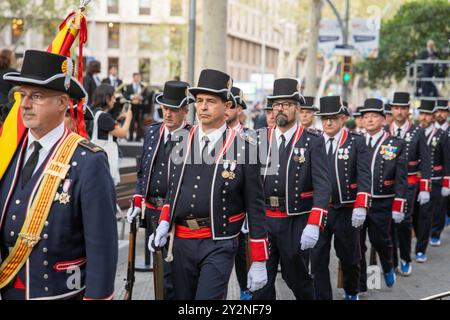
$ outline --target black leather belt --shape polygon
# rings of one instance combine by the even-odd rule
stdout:
[[[161,197],[148,197],[147,200],[150,204],[156,207],[160,207],[164,206],[165,202],[165,198]]]
[[[267,198],[266,199],[266,208],[272,210],[278,209],[281,211],[285,211],[286,209],[286,201],[284,197],[272,196]]]
[[[186,227],[187,227],[191,230],[197,230],[201,228],[207,227],[211,227],[211,221],[209,217],[207,218],[191,218],[185,217],[187,218],[176,219],[176,224]]]

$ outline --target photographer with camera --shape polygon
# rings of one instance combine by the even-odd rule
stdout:
[[[120,138],[126,138],[128,133],[133,115],[129,102],[125,103],[122,112],[117,120],[125,117],[125,122],[121,125],[116,121],[108,111],[113,107],[116,100],[114,93],[114,88],[110,85],[102,84],[96,88],[92,105],[94,109],[94,121],[92,137],[92,142],[104,149],[108,156],[108,160],[112,177],[116,186],[120,182],[119,165],[118,145],[113,141],[113,137]]]

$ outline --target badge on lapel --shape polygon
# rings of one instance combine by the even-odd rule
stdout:
[[[396,155],[397,149],[397,147],[393,146],[390,144],[388,145],[382,145],[381,148],[380,153],[383,157],[383,159],[387,160],[391,160],[395,158],[396,158],[397,154]]]
[[[435,137],[433,137],[432,140],[432,146],[435,147],[436,147],[438,143],[438,139]]]
[[[294,153],[295,155],[293,159],[295,162],[304,163],[306,160],[304,153],[305,153],[305,148],[294,148]]]
[[[71,179],[68,179],[64,180],[63,188],[63,192],[61,193],[56,193],[54,201],[59,201],[60,204],[67,205],[69,202],[70,204],[71,195],[70,197],[69,192],[71,185],[72,181]]]
[[[350,152],[348,148],[341,148],[339,149],[338,150],[338,159],[341,160],[348,160],[349,158],[349,154]]]
[[[224,160],[223,165],[224,169],[222,172],[222,176],[224,179],[228,179],[231,180],[235,179],[235,170],[237,165],[237,161],[235,160],[229,161],[231,160]]]
[[[409,132],[406,134],[405,141],[407,142],[411,142],[412,141],[412,137],[410,133]]]

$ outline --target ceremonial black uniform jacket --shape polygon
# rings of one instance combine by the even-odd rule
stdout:
[[[216,156],[216,161],[212,164],[202,164],[214,170],[211,193],[200,196],[209,197],[209,217],[211,221],[212,240],[223,240],[235,238],[239,235],[246,215],[248,220],[252,261],[259,261],[268,259],[268,244],[263,189],[260,174],[260,167],[256,158],[256,142],[237,132],[233,129],[227,128],[226,137],[221,150]],[[183,138],[182,149],[174,151],[182,156],[177,159],[171,158],[171,168],[169,192],[162,210],[160,219],[174,223],[176,219],[177,203],[182,185],[186,175],[186,164],[189,160],[196,141],[198,126],[193,126],[190,131],[184,130],[188,135],[187,139]],[[225,171],[234,171],[234,179],[226,178]],[[230,161],[225,166],[224,160]],[[230,169],[230,162],[234,163]]]
[[[58,188],[57,193],[38,243],[34,247],[28,259],[18,275],[25,286],[25,299],[47,300],[67,298],[76,295],[85,290],[84,295],[85,299],[111,299],[114,292],[118,250],[118,240],[116,216],[116,202],[114,185],[110,173],[106,155],[100,148],[87,142],[81,142],[76,149],[69,163],[70,169]],[[50,154],[27,185],[27,189],[20,189],[20,171],[27,144],[27,135],[17,151],[0,183],[0,231],[2,242],[0,246],[10,248],[15,244],[25,219],[28,207],[35,196],[42,177],[43,170],[53,151]],[[67,128],[64,137],[68,134]]]
[[[335,154],[335,159],[331,174],[332,178],[336,178],[335,182],[332,181],[333,190],[332,203],[333,207],[338,208],[344,205],[352,204],[356,207],[361,207],[368,208],[371,188],[370,154],[363,137],[359,134],[350,132],[348,129],[343,129]],[[336,194],[338,195],[338,199],[334,199]],[[337,190],[334,189],[337,185]]]
[[[440,129],[433,128],[430,134],[427,138],[427,143],[428,149],[430,153],[431,159],[431,180],[442,180],[442,186],[449,188],[450,181],[450,162],[449,135],[444,131]]]
[[[385,198],[394,198],[392,210],[399,212],[405,212],[407,185],[407,168],[405,148],[402,140],[392,136],[387,132],[383,132],[383,134],[376,143],[373,149],[368,151],[371,153],[371,169],[372,175],[371,192],[372,198],[376,199]]]
[[[406,134],[403,138],[408,168],[408,179],[413,185],[417,182],[415,178],[420,174],[420,191],[430,191],[431,166],[430,161],[430,153],[428,149],[424,129],[409,122],[409,127]],[[396,136],[393,123],[389,128],[390,133],[392,136]]]
[[[164,146],[164,133],[165,127],[164,123],[159,123],[148,126],[145,130],[144,137],[144,142],[140,166],[137,175],[137,184],[136,193],[144,198],[148,195],[152,171],[155,164],[156,157],[160,148]],[[177,135],[178,129],[172,133],[172,142],[178,144],[182,141],[184,134]],[[191,126],[185,122],[181,128],[184,129],[189,130]],[[168,164],[162,164],[162,166],[167,166],[167,170],[170,171]]]
[[[310,214],[308,223],[318,225],[323,227],[331,194],[331,186],[324,142],[323,138],[313,129],[306,129],[299,124],[293,137],[289,157],[287,162],[285,199],[286,203],[286,212],[288,216],[293,216],[306,214]],[[279,161],[278,154],[272,155],[273,146],[275,137],[275,127],[259,129],[258,134],[259,155],[263,168],[262,173],[264,184],[268,174],[274,174]]]

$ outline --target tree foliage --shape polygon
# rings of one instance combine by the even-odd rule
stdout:
[[[365,60],[357,65],[358,72],[368,75],[368,82],[373,86],[380,85],[385,86],[389,86],[393,80],[400,81],[405,77],[407,64],[413,62],[426,46],[426,42],[430,39],[434,40],[438,51],[443,54],[440,57],[445,59],[448,54],[448,45],[450,30],[450,3],[446,0],[421,0],[403,4],[393,18],[387,21],[383,21],[380,32],[380,48],[378,58]]]

